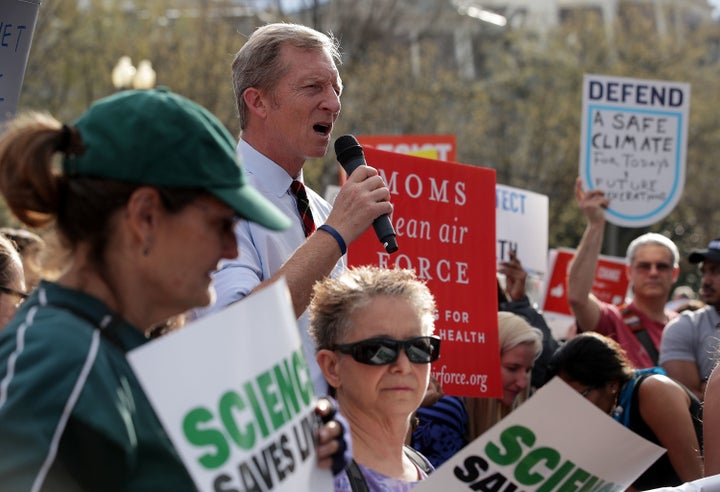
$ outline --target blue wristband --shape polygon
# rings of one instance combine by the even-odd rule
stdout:
[[[345,255],[347,251],[347,247],[344,240],[337,230],[330,226],[325,224],[323,224],[316,229],[322,230],[330,234],[337,242],[341,252],[341,255]]]

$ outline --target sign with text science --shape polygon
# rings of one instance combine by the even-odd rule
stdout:
[[[411,155],[444,161],[456,162],[456,139],[454,135],[367,135],[365,136],[358,136],[358,141],[363,147],[370,146],[385,151]]]
[[[594,490],[606,492],[622,492],[665,452],[663,448],[656,446],[618,423],[558,378],[554,378],[520,406],[485,433],[469,444],[413,489],[418,492],[457,492],[473,490],[486,491],[531,491],[544,492]]]
[[[637,79],[586,74],[584,78],[579,172],[585,190],[601,189],[610,201],[606,214],[607,220],[617,225],[627,227],[642,227],[658,222],[672,211],[682,195],[685,180],[687,137],[690,101],[690,85],[686,83]]]
[[[437,302],[436,333],[442,340],[439,360],[432,364],[432,372],[448,395],[499,397],[501,392],[497,315],[497,297],[495,251],[495,170],[382,151],[371,147],[364,147],[368,164],[377,169],[389,187],[394,210],[392,219],[397,236],[398,252],[387,254],[371,228],[348,248],[348,265],[372,264],[383,267],[414,269],[419,278],[427,283]]]
[[[3,0],[2,10],[0,10],[0,124],[12,117],[16,112],[26,68],[40,4],[40,0]]]
[[[172,442],[200,491],[230,490],[295,491],[333,490],[332,473],[318,468],[314,442],[316,429],[314,410],[315,396],[285,281],[281,279],[270,286],[221,311],[200,319],[128,353],[128,358]]]
[[[548,229],[549,203],[548,197],[528,190],[497,184],[496,189],[496,226],[497,244],[496,255],[498,261],[510,261],[509,251],[514,250],[524,269],[530,274],[543,279],[547,273]]]

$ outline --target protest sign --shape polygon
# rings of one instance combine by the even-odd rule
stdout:
[[[265,289],[219,312],[203,318],[128,353],[128,358],[170,438],[199,489],[203,491],[219,490],[300,491],[333,490],[331,473],[318,469],[314,444],[316,425],[314,413],[314,392],[302,348],[285,280],[280,280]]]
[[[496,227],[497,243],[496,256],[498,261],[510,261],[509,251],[513,250],[522,263],[524,269],[529,273],[543,278],[547,271],[548,229],[548,197],[528,190],[497,184],[496,189]]]
[[[40,0],[4,0],[2,10],[0,10],[0,124],[12,117],[16,111],[28,58],[33,34],[40,4]]]
[[[456,492],[472,490],[505,492],[518,491],[556,492],[578,490],[612,492],[624,491],[642,473],[663,454],[664,450],[624,427],[604,413],[561,380],[556,378],[545,385],[528,400],[480,437],[465,447],[440,467],[426,480],[418,484],[413,490],[419,492],[443,491]]]
[[[680,198],[684,187],[690,88],[690,84],[585,74],[584,78],[580,154],[580,176],[586,190],[598,189],[603,191],[610,202],[606,215],[608,221],[620,226],[641,227],[655,223],[670,213]]]
[[[713,475],[708,477],[707,477],[690,482],[688,482],[676,487],[663,487],[646,491],[647,492],[715,492],[720,491],[720,475]]]
[[[392,268],[412,268],[431,290],[437,301],[436,332],[442,339],[440,359],[432,365],[432,373],[442,385],[445,393],[452,395],[497,397],[501,395],[499,349],[497,331],[497,301],[495,253],[495,208],[494,204],[495,172],[490,169],[387,152],[367,146],[364,150],[367,162],[378,170],[390,190],[394,211],[392,218],[397,235],[398,253],[387,254],[371,228],[349,247],[348,265],[370,264]]]
[[[575,249],[565,248],[560,248],[551,252],[550,259],[551,268],[546,285],[544,298],[541,304],[543,312],[547,322],[556,338],[561,339],[566,337],[568,328],[575,322],[567,298],[567,272],[575,253]],[[591,291],[599,300],[616,305],[621,305],[625,300],[629,285],[629,281],[626,273],[626,262],[625,258],[603,255],[599,255],[598,262],[592,286]]]
[[[548,197],[528,190],[497,184],[496,189],[496,229],[497,243],[496,256],[498,262],[510,260],[509,251],[514,251],[523,268],[528,274],[525,284],[526,294],[532,303],[540,300],[547,271],[548,245]],[[503,288],[505,287],[505,277],[500,273],[499,279]]]
[[[368,135],[366,136],[358,136],[358,142],[363,146],[370,146],[385,151],[412,155],[444,161],[456,161],[456,140],[454,135]]]

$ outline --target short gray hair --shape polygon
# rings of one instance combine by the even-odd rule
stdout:
[[[626,261],[627,265],[631,266],[638,248],[647,245],[658,245],[667,248],[671,254],[672,258],[673,267],[676,268],[679,266],[679,252],[677,247],[673,241],[661,234],[649,232],[642,235],[633,240],[628,247],[626,255]]]
[[[374,266],[361,266],[346,270],[335,278],[330,278],[317,282],[314,287],[312,300],[309,308],[310,322],[309,331],[317,350],[329,348],[345,338],[352,328],[350,318],[355,309],[366,305],[376,297],[391,297],[406,300],[413,305],[421,320],[423,337],[434,333],[435,312],[436,304],[434,298],[426,284],[418,279],[414,271],[409,269],[387,269]]]
[[[281,48],[286,44],[305,50],[325,50],[337,65],[341,65],[341,57],[339,49],[339,42],[331,33],[325,34],[303,25],[287,23],[272,23],[257,28],[250,36],[244,45],[236,54],[232,64],[233,87],[239,116],[241,129],[246,128],[248,117],[248,110],[244,101],[243,94],[246,89],[253,87],[269,91],[273,90],[277,81],[284,76],[287,68],[280,65]]]

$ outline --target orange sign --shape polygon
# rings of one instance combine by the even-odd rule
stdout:
[[[359,136],[358,141],[363,146],[371,146],[381,150],[398,153],[411,155],[444,161],[456,161],[456,140],[454,135],[371,135],[369,136]]]
[[[432,367],[432,373],[442,385],[444,392],[450,395],[500,397],[502,393],[497,321],[497,302],[495,248],[495,170],[383,151],[367,146],[364,150],[368,164],[378,170],[390,189],[394,210],[392,220],[397,234],[398,252],[387,254],[371,228],[348,249],[349,265],[371,264],[392,268],[412,268],[428,285],[437,300],[436,333],[442,338],[441,357]]]

